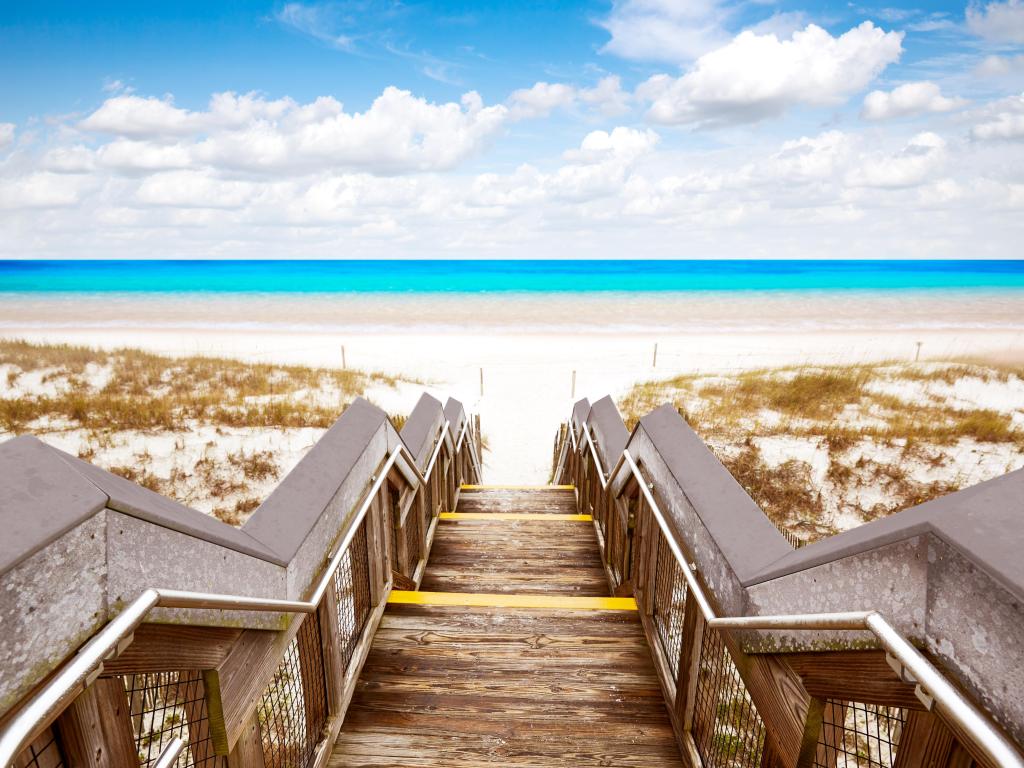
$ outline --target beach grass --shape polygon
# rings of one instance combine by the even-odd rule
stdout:
[[[339,416],[352,400],[373,388],[390,388],[414,382],[380,373],[264,363],[202,356],[172,357],[129,348],[109,350],[62,344],[36,344],[18,340],[0,340],[0,435],[35,434],[140,485],[205,511],[232,525],[242,524],[283,475]],[[397,428],[406,420],[403,414],[390,415]]]
[[[128,348],[106,351],[82,346],[38,344],[0,339],[0,364],[7,367],[6,379],[9,390],[15,388],[24,375],[38,372],[40,385],[52,384],[47,393],[0,399],[0,428],[11,433],[26,431],[39,419],[62,419],[71,427],[104,430],[177,431],[196,421],[235,427],[328,427],[346,405],[372,385],[394,385],[397,378],[373,372],[254,363],[215,357],[170,357]],[[332,402],[301,395],[314,391],[331,396]]]
[[[867,365],[786,367],[722,374],[694,374],[638,383],[619,400],[619,407],[630,430],[642,415],[666,402],[672,404],[775,523],[809,541],[935,498],[1024,464],[1024,395],[1014,407],[995,408],[988,402],[994,392],[1024,393],[1024,370],[1018,367],[957,360],[914,364],[887,362]]]

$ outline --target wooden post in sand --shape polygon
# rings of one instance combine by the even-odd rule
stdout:
[[[571,395],[573,399],[575,396],[576,382],[576,370],[572,371]]]
[[[656,342],[654,345],[653,359],[652,363],[652,367],[656,367],[657,361],[657,357],[658,345]]]
[[[480,396],[482,397],[484,393],[484,374],[482,366],[480,369]]]
[[[343,370],[347,370],[346,354],[344,345],[341,346],[342,366]]]
[[[916,345],[915,362],[919,362],[920,353],[923,342],[917,340]]]

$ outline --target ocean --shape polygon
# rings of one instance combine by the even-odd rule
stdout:
[[[786,261],[663,261],[641,260],[589,261],[261,261],[0,261],[0,293],[42,294],[51,293],[129,293],[180,294],[184,293],[261,294],[369,294],[608,293],[835,291],[1024,290],[1024,261],[834,261],[830,260]]]

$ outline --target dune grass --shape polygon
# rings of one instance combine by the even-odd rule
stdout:
[[[31,433],[52,438],[71,452],[147,488],[207,512],[232,525],[241,525],[284,473],[355,398],[372,386],[398,386],[399,379],[379,373],[246,362],[226,358],[162,356],[136,349],[103,350],[86,347],[0,339],[0,433]],[[167,454],[168,432],[173,436],[173,450]],[[399,426],[404,416],[391,416]]]
[[[988,407],[983,398],[970,401],[952,394],[956,385],[998,382],[1009,385],[1024,380],[1024,370],[1008,366],[988,366],[977,360],[914,365],[887,363],[864,365],[764,369],[719,376],[695,374],[637,384],[619,400],[619,408],[630,429],[642,415],[667,401],[673,405],[774,522],[810,541],[835,531],[835,521],[824,511],[841,509],[867,521],[953,491],[965,483],[951,458],[964,451],[961,444],[1003,446],[1002,453],[1024,457],[1024,430],[1014,424],[1012,413]],[[792,439],[826,453],[828,466],[823,478],[813,478],[810,465],[797,459],[766,461],[759,446],[769,439]],[[882,501],[863,501],[881,495]]]
[[[38,419],[65,420],[70,427],[103,430],[177,431],[196,421],[234,427],[328,427],[352,399],[374,384],[394,385],[398,379],[380,373],[244,362],[226,358],[198,357],[173,358],[129,348],[108,351],[69,345],[52,345],[0,340],[0,365],[8,365],[7,386],[14,389],[25,374],[42,372],[41,385],[52,384],[52,393],[0,398],[0,429],[14,433],[27,432]],[[306,395],[316,392],[331,396],[332,402]]]

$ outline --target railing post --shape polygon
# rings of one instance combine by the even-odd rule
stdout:
[[[118,677],[98,679],[81,693],[58,718],[57,725],[63,749],[70,765],[83,768],[114,768],[140,765],[131,718],[129,703],[122,679]]]
[[[687,734],[692,733],[696,700],[696,689],[703,645],[703,637],[706,630],[706,621],[691,591],[687,590],[684,606],[684,615],[676,689],[675,711],[682,731]]]

